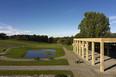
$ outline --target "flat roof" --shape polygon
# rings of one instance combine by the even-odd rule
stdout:
[[[110,43],[114,43],[115,42],[116,44],[116,38],[74,38],[74,40],[86,41],[95,42],[103,42]]]

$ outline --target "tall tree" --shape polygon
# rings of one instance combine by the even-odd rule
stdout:
[[[6,39],[6,37],[7,37],[5,33],[0,33],[0,39]]]
[[[54,41],[53,37],[49,37],[48,41],[49,43],[53,43]]]
[[[80,29],[80,35],[79,33],[80,37],[85,38],[93,38],[104,37],[108,37],[110,33],[110,29],[109,24],[110,26],[109,22],[109,18],[104,15],[103,13],[99,13],[98,11],[98,13],[94,12],[88,12],[84,13],[85,18],[83,18],[81,22],[78,26],[78,29]]]

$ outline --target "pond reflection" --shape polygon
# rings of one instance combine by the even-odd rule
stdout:
[[[43,49],[39,51],[34,51],[34,49],[32,50],[28,50],[27,53],[24,57],[25,58],[39,58],[37,57],[42,58],[49,58],[53,56],[56,51],[57,50],[49,49]],[[52,54],[48,54],[50,55],[43,53],[46,51],[52,52],[50,53]]]

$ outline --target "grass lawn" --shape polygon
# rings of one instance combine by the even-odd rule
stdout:
[[[5,49],[7,48],[3,47],[0,47],[0,52],[1,52]]]
[[[23,60],[23,56],[26,55],[27,51],[27,50],[34,49],[55,49],[56,51],[53,57],[59,57],[65,55],[64,51],[61,45],[58,46],[57,44],[49,44],[43,43],[41,44],[37,42],[29,41],[20,41],[6,40],[0,40],[0,47],[5,47],[5,48],[17,46],[22,46],[20,47],[11,49],[6,55],[6,57],[15,58],[20,58],[21,59],[22,58]],[[27,47],[22,47],[25,46]]]
[[[55,57],[59,57],[65,55],[64,51],[61,45],[58,46],[57,44],[49,44],[43,43],[41,44],[37,42],[27,41],[19,41],[5,40],[0,40],[0,47],[7,47],[5,48],[16,46],[22,46],[20,47],[14,48],[13,48],[8,52],[7,53],[5,56],[10,58],[23,59],[24,59],[23,56],[25,56],[27,52],[27,50],[34,49],[55,49],[56,51],[54,55],[52,56]],[[42,61],[8,61],[0,60],[0,65],[12,65],[10,66],[19,65],[17,66],[21,65],[21,66],[25,65],[29,66],[33,65],[37,66],[38,65],[68,65],[68,61],[65,59],[59,59],[61,60],[56,60]],[[25,45],[27,47],[22,47],[23,46]]]
[[[11,49],[5,56],[7,57],[14,58],[20,58],[21,59],[22,58],[23,60],[23,56],[25,56],[28,50],[33,49],[38,49],[36,48],[41,49],[55,49],[56,51],[54,55],[52,56],[55,57],[59,57],[65,55],[63,48],[61,46],[57,46],[57,44],[31,44],[33,45],[29,45],[25,47],[20,47]]]
[[[35,70],[29,70],[31,71],[27,70],[29,71],[25,70],[20,70],[22,71],[15,70],[9,71],[11,70],[5,71],[7,70],[3,71],[5,70],[0,70],[0,75],[35,75],[48,74],[68,74],[72,76],[73,77],[74,77],[73,73],[71,71],[67,71],[66,69],[66,71],[62,70],[56,70],[58,71],[54,70],[42,70],[41,71]]]
[[[68,61],[65,59],[58,59],[60,60],[55,60],[43,61],[39,60],[41,61],[8,61],[0,60],[0,65],[3,66],[32,66],[45,65],[69,65]]]
[[[73,46],[71,45],[63,45],[66,49],[71,50],[73,50]]]

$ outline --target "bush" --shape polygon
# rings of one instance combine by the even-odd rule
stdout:
[[[41,59],[39,58],[38,56],[37,60]]]
[[[67,75],[62,74],[59,74],[55,75],[55,77],[67,77]]]
[[[49,59],[54,59],[54,57],[50,57]]]

